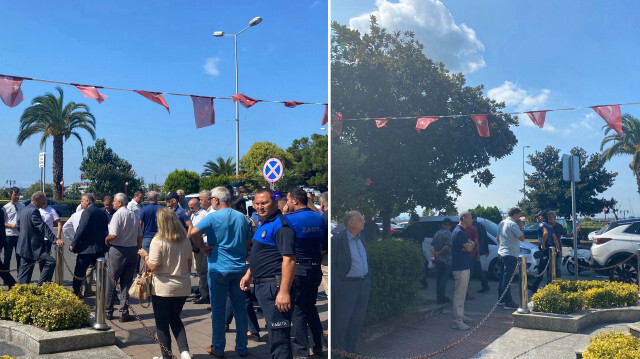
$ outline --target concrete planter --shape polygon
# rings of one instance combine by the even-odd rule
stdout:
[[[108,346],[115,344],[115,333],[113,330],[105,331],[97,331],[91,328],[74,329],[48,332],[30,325],[23,324],[11,321],[0,320],[0,340],[12,343],[36,354],[44,354],[73,351]]]
[[[632,322],[640,321],[640,307],[635,306],[631,307],[615,307],[609,308],[591,309],[570,314],[557,314],[533,312],[526,314],[513,313],[514,327],[541,330],[572,333],[578,333],[592,326],[607,323]]]

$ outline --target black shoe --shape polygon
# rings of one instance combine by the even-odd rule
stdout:
[[[106,320],[111,320],[109,321],[113,320],[113,313],[106,313]]]
[[[259,342],[260,342],[261,338],[259,333],[247,333],[247,339],[252,341]]]
[[[210,304],[210,300],[208,296],[206,297],[202,297],[198,298],[192,302],[195,304]]]
[[[478,290],[478,293],[486,293],[490,291],[490,288],[483,288],[480,290]]]
[[[125,313],[121,315],[119,319],[119,322],[124,323],[122,322],[127,322],[134,321],[135,319],[135,317],[134,317],[128,313]]]

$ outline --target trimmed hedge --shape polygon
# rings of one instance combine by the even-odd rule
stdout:
[[[640,338],[637,338],[629,334],[626,334],[621,331],[611,331],[607,333],[601,332],[594,337],[590,338],[590,343],[586,350],[583,351],[582,356],[585,359],[629,359],[640,358]]]
[[[426,259],[422,250],[413,240],[396,238],[374,240],[368,243],[368,251],[370,271],[372,275],[372,285],[367,312],[367,323],[375,322],[396,315],[416,301],[420,287],[420,281],[424,273],[424,264]]]
[[[546,286],[534,294],[532,298],[534,311],[549,313],[566,314],[590,308],[598,308],[618,306],[628,306],[635,305],[638,301],[638,289],[637,285],[617,282],[601,281],[573,281],[557,279]]]
[[[16,285],[9,291],[0,290],[0,319],[10,320],[26,324],[31,324],[47,331],[70,329],[86,327],[89,323],[90,308],[69,290],[54,283],[47,282],[40,286],[33,284]]]

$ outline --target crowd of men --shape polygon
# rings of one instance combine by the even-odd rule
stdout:
[[[260,341],[259,330],[252,300],[257,300],[265,316],[272,358],[308,357],[312,354],[323,354],[326,344],[316,304],[319,286],[322,281],[327,294],[328,208],[328,193],[321,194],[320,209],[313,204],[313,197],[300,188],[291,188],[280,208],[275,193],[267,188],[259,190],[252,201],[255,213],[249,215],[244,198],[233,198],[227,188],[218,187],[211,190],[205,190],[185,204],[183,191],[169,192],[166,197],[166,206],[172,209],[187,231],[193,249],[198,283],[194,302],[200,304],[210,303],[212,311],[212,344],[206,351],[217,357],[223,357],[225,328],[234,316],[236,323],[236,349],[240,355],[246,355],[247,335]],[[63,237],[70,241],[69,250],[77,255],[72,287],[75,295],[90,295],[91,269],[97,259],[108,253],[108,268],[120,289],[119,321],[124,322],[134,320],[128,311],[128,289],[140,265],[137,253],[142,248],[148,253],[151,242],[157,231],[156,213],[162,206],[158,204],[158,192],[147,192],[148,204],[143,206],[143,194],[137,191],[130,202],[124,192],[105,197],[102,208],[96,207],[96,197],[89,193],[83,194],[77,210],[62,227],[54,210],[49,212],[45,193],[35,192],[31,197],[31,203],[26,206],[19,204],[19,189],[11,188],[11,201],[3,207],[4,217],[0,247],[4,252],[3,269],[8,269],[14,249],[18,266],[18,284],[30,283],[35,263],[40,266],[39,285],[52,279],[56,262],[50,254],[53,245],[64,247]],[[106,318],[113,321],[117,299],[115,282],[107,279]],[[9,288],[17,282],[8,272],[1,272],[4,282]],[[57,235],[47,222],[58,222]],[[82,292],[84,277],[90,288]],[[308,337],[307,328],[311,331],[312,343]]]

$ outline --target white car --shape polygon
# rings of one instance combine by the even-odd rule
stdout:
[[[497,224],[487,219],[478,216],[478,222],[484,225],[487,231],[489,255],[480,257],[481,268],[488,273],[489,277],[494,279],[498,279],[500,272],[500,259],[498,256],[498,244],[496,240],[497,232]],[[444,218],[449,218],[455,223],[459,222],[459,216],[426,216],[420,218],[420,224],[425,226],[426,236],[422,244],[423,251],[428,259],[432,258],[430,247],[434,234],[441,228],[441,224]],[[520,243],[520,255],[525,257],[527,262],[527,274],[537,274],[538,266],[538,262],[542,255],[537,246],[531,243],[525,241]]]
[[[608,271],[610,280],[620,281],[630,283],[637,283],[638,279],[637,258],[632,258],[624,263],[621,262],[633,255],[640,249],[640,219],[628,219],[624,220],[613,221],[609,223],[595,234],[591,249],[591,253],[595,261],[594,265],[597,267],[607,267],[619,264]]]

